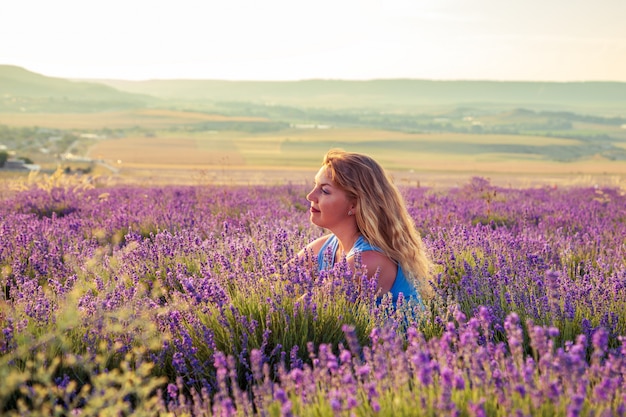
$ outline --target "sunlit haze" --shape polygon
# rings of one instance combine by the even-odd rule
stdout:
[[[225,1],[189,0],[170,1],[126,0],[89,1],[73,0],[0,0],[0,64],[17,65],[45,75],[69,78],[153,79],[182,78],[246,80],[349,79],[395,78],[571,81],[626,81],[626,0],[533,0],[521,1],[477,0],[321,0],[304,2],[291,0],[233,0]]]

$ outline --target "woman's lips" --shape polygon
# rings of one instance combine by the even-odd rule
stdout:
[[[311,207],[310,210],[312,213],[319,213],[320,211],[321,210],[316,209],[313,207]]]

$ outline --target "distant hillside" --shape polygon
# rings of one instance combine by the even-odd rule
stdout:
[[[323,109],[369,109],[381,112],[403,111],[416,114],[425,108],[462,106],[502,110],[506,109],[525,108],[537,111],[570,111],[584,113],[599,113],[622,117],[626,116],[626,82],[508,82],[486,81],[445,81],[402,79],[359,81],[337,80],[272,81],[176,80],[127,81],[123,80],[71,80],[43,76],[15,66],[0,65],[0,111],[43,112],[47,111],[66,112],[84,112],[144,107],[157,105],[205,111],[213,103],[247,103]]]
[[[16,66],[0,65],[0,111],[89,111],[135,107],[143,106],[154,99],[143,95],[120,91],[110,86],[92,82],[79,82],[58,78],[44,76]]]
[[[170,99],[204,101],[237,101],[313,107],[365,107],[380,108],[386,106],[397,108],[415,106],[446,105],[509,105],[513,107],[526,107],[536,109],[626,109],[626,83],[614,82],[508,82],[486,81],[446,81],[395,79],[391,80],[356,81],[336,80],[315,80],[272,82],[265,81],[174,80],[129,81],[111,80],[98,81],[121,90]]]

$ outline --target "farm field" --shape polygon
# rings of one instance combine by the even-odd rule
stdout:
[[[547,147],[560,147],[564,151],[579,144],[578,140],[550,137],[513,135],[486,135],[453,133],[415,134],[369,129],[290,129],[277,132],[251,134],[243,132],[160,132],[151,137],[137,136],[98,141],[89,148],[86,155],[97,160],[104,160],[120,169],[120,176],[129,181],[149,178],[158,183],[176,182],[188,178],[187,183],[202,175],[208,176],[215,182],[230,184],[275,184],[287,181],[300,182],[312,178],[326,150],[336,147],[368,153],[375,157],[403,183],[431,185],[442,184],[447,186],[464,182],[475,176],[489,177],[494,183],[519,186],[596,184],[614,186],[626,186],[626,162],[595,158],[570,162],[554,161],[536,153]]]
[[[221,122],[261,122],[268,121],[262,118],[246,117],[231,117],[188,111],[180,111],[156,109],[141,109],[132,110],[84,113],[73,113],[69,112],[57,113],[14,113],[0,112],[0,125],[16,127],[29,126],[37,126],[46,128],[63,129],[95,130],[108,129],[123,129],[137,127],[141,127],[149,129],[157,129],[206,121]]]
[[[502,103],[436,104],[411,107],[388,104],[364,108],[354,96],[352,104],[333,108],[309,108],[286,103],[264,103],[249,97],[247,101],[214,101],[182,95],[171,100],[164,97],[123,109],[101,110],[105,104],[115,108],[115,102],[94,101],[90,104],[59,98],[7,98],[7,110],[0,111],[0,144],[19,156],[28,158],[49,172],[61,167],[110,176],[112,181],[131,183],[176,184],[197,184],[197,177],[223,184],[271,184],[306,181],[316,170],[322,155],[332,146],[371,154],[405,184],[457,186],[475,176],[487,177],[496,184],[521,186],[576,185],[624,186],[626,179],[626,119],[614,112],[602,112],[592,106],[584,112],[558,111],[558,107],[525,109]],[[25,106],[21,111],[8,111],[21,103]],[[86,168],[82,162],[95,161]]]
[[[128,415],[309,415],[326,416],[413,415],[524,416],[621,415],[626,412],[626,191],[613,187],[500,187],[481,177],[452,188],[405,185],[401,190],[434,263],[432,284],[437,296],[424,309],[407,304],[391,305],[389,298],[377,301],[360,269],[348,276],[340,262],[330,274],[318,274],[293,258],[296,251],[323,232],[309,223],[305,184],[225,186],[205,182],[190,186],[110,185],[97,179],[54,174],[21,185],[4,183],[0,195],[0,308],[0,409],[3,415],[99,415],[106,412]]]

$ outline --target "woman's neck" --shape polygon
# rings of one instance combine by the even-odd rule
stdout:
[[[347,231],[343,233],[334,233],[337,238],[339,242],[338,249],[339,253],[345,253],[345,254],[349,253],[354,246],[360,235],[357,229],[351,231]]]

